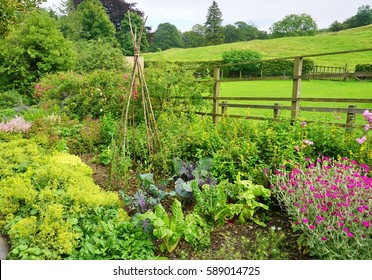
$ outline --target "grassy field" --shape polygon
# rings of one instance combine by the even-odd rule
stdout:
[[[267,40],[257,40],[212,46],[187,49],[170,49],[162,52],[143,54],[146,60],[187,61],[200,61],[221,60],[223,52],[233,49],[249,49],[258,51],[263,55],[263,59],[276,58],[321,53],[325,53],[368,48],[372,47],[372,25],[333,33],[322,33],[316,36],[297,37],[283,38]],[[343,66],[347,64],[350,71],[354,70],[356,64],[361,63],[372,63],[372,51],[360,53],[332,56],[316,57],[312,58],[317,65],[336,66]]]
[[[301,88],[301,97],[314,98],[372,98],[372,82],[364,81],[360,82],[356,81],[336,81],[312,80],[310,81],[302,81]],[[292,94],[292,81],[247,81],[243,82],[231,82],[221,83],[221,88],[220,97],[286,97],[290,98]],[[346,113],[337,113],[301,112],[300,117],[307,120],[323,120],[333,122],[345,123],[346,119]],[[346,108],[350,105],[355,105],[361,109],[372,109],[372,103],[366,104],[330,103],[308,102],[302,102],[300,106],[313,107]],[[256,116],[273,116],[273,110],[263,109],[228,108],[228,114],[234,114]],[[237,101],[229,100],[228,103],[241,104],[274,105],[275,101]],[[280,113],[284,116],[290,116],[290,111],[284,110]],[[291,106],[290,102],[285,102],[281,101],[279,105],[286,106]],[[358,123],[363,123],[362,116],[358,114],[357,119]]]

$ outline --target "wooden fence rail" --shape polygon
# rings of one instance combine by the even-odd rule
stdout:
[[[340,98],[301,98],[301,82],[303,79],[326,78],[349,78],[372,77],[372,72],[366,72],[348,73],[345,66],[345,72],[335,68],[332,73],[320,73],[314,72],[306,75],[302,75],[303,59],[307,57],[314,57],[330,55],[339,55],[349,53],[354,53],[372,51],[372,47],[368,49],[356,50],[329,53],[315,54],[286,58],[285,59],[294,59],[294,66],[292,76],[268,77],[256,77],[240,79],[221,79],[221,67],[230,65],[217,65],[214,70],[214,86],[213,97],[206,97],[203,99],[208,99],[213,101],[213,108],[212,113],[207,113],[197,112],[201,114],[212,116],[215,124],[218,122],[218,118],[226,116],[228,107],[239,108],[272,109],[274,117],[278,117],[281,110],[290,110],[292,118],[298,118],[301,111],[326,112],[330,112],[347,113],[347,119],[346,124],[334,124],[341,126],[347,126],[354,125],[355,115],[362,113],[367,109],[356,109],[356,105],[351,105],[347,108],[302,107],[300,105],[300,101],[317,102],[323,102],[362,103],[370,103],[372,106],[372,99]],[[220,84],[223,82],[260,80],[284,80],[293,80],[292,91],[291,98],[273,97],[220,97]],[[271,105],[260,105],[248,104],[226,103],[231,100],[240,101],[273,101],[277,102],[284,101],[290,102],[291,106],[283,106],[278,103]],[[240,118],[261,120],[267,118],[256,116],[251,116],[233,115],[229,114],[228,116],[234,118]],[[243,63],[240,64],[248,64],[275,60],[274,58],[269,60],[265,60]],[[229,64],[233,66],[238,64]]]

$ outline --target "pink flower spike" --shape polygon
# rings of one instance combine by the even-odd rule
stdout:
[[[368,124],[364,126],[364,130],[367,131],[372,127]]]

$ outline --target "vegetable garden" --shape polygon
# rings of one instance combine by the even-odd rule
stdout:
[[[2,107],[0,171],[1,224],[2,232],[8,236],[11,246],[8,259],[294,259],[371,259],[371,181],[368,175],[372,157],[368,130],[355,128],[348,130],[335,126],[281,118],[276,120],[256,121],[224,118],[214,125],[209,117],[179,112],[185,107],[199,109],[209,105],[201,97],[212,90],[212,80],[195,84],[193,71],[170,64],[162,64],[145,71],[148,88],[152,96],[160,143],[158,150],[152,153],[148,150],[144,116],[137,112],[128,126],[128,149],[135,152],[126,157],[121,157],[115,168],[120,168],[120,177],[111,181],[113,152],[120,136],[119,131],[121,110],[126,96],[134,94],[128,90],[130,73],[98,70],[88,74],[60,73],[47,75],[34,87],[36,105],[29,107],[15,103]],[[130,111],[141,112],[141,95],[137,96],[131,105]],[[364,115],[366,125],[372,121],[367,111]],[[175,97],[183,96],[182,104],[175,102]],[[141,84],[137,84],[136,90],[141,91]]]

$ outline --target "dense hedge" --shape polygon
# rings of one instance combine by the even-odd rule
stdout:
[[[355,68],[355,72],[372,72],[372,64],[357,64]]]
[[[290,76],[293,74],[294,64],[293,60],[277,59],[279,60],[264,61],[257,63],[254,71],[251,70],[247,71],[242,70],[242,76],[251,76],[255,77],[264,76],[284,76],[282,75]],[[194,70],[196,76],[214,76],[214,68],[218,65],[224,64],[224,61],[220,60],[213,60],[211,61],[203,61],[183,62],[177,61],[168,63],[176,65],[182,68],[190,69]],[[303,59],[303,74],[309,74],[313,69],[315,65],[314,61],[310,59]],[[235,69],[231,69],[231,67],[226,66],[222,68],[224,72],[224,77],[235,77],[240,75],[240,72]],[[165,62],[157,61],[145,61],[145,67],[156,67]]]

